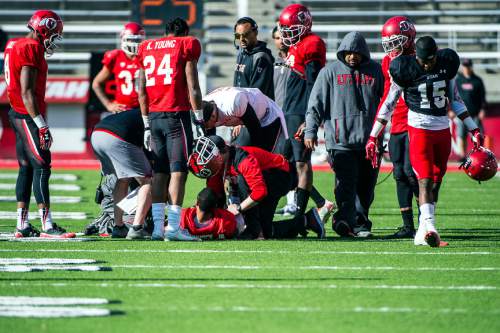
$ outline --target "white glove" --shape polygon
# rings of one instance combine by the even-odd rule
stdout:
[[[144,146],[148,151],[152,151],[151,138],[151,131],[148,127],[148,129],[145,129],[144,134]]]

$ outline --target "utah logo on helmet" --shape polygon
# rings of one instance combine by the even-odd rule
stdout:
[[[497,172],[498,166],[495,156],[491,151],[483,147],[473,149],[469,152],[461,166],[460,166],[469,177],[480,182],[488,180],[495,176]]]

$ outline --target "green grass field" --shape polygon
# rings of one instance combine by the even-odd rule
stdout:
[[[500,332],[500,177],[479,185],[460,173],[450,173],[445,178],[438,208],[437,223],[443,239],[450,242],[450,247],[436,249],[413,246],[411,241],[384,240],[382,236],[389,234],[401,223],[392,177],[377,187],[375,200],[371,214],[375,236],[372,240],[352,241],[340,240],[331,230],[331,221],[327,226],[327,239],[319,241],[313,238],[290,241],[226,241],[191,243],[113,241],[109,239],[76,243],[61,242],[35,243],[0,241],[0,258],[77,258],[98,260],[101,266],[111,267],[112,271],[83,272],[61,271],[14,273],[0,272],[0,296],[97,297],[115,301],[108,305],[92,306],[114,310],[116,314],[106,317],[48,319],[0,318],[0,331],[6,332],[256,332]],[[77,194],[53,191],[51,195],[82,195],[84,201],[79,204],[53,204],[53,211],[82,211],[88,214],[88,221],[57,221],[72,231],[80,231],[99,211],[93,202],[94,190],[98,180],[98,172],[80,171],[76,183],[84,188]],[[322,193],[332,195],[332,174],[316,173],[315,182]],[[191,177],[185,205],[192,203],[202,183]],[[13,232],[15,220],[0,220],[0,232]],[[14,211],[15,203],[0,203],[0,211]],[[12,190],[0,190],[0,195],[14,195]],[[15,180],[0,180],[12,184]],[[40,222],[32,220],[38,228]]]

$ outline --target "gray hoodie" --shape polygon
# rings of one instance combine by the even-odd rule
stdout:
[[[321,70],[315,83],[311,93],[306,114],[306,120],[305,139],[316,139],[319,126],[324,122],[325,128],[326,146],[328,150],[336,149],[343,150],[363,150],[368,139],[377,111],[380,100],[383,94],[384,80],[381,65],[370,59],[370,53],[364,37],[358,32],[350,32],[345,36],[340,45],[337,54],[338,60],[331,62]],[[352,51],[361,54],[363,58],[360,65],[355,68],[350,67],[344,60],[346,51]]]

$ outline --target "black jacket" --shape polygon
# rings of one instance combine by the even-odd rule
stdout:
[[[274,100],[274,88],[273,84],[274,60],[270,50],[266,46],[266,42],[258,41],[255,47],[250,50],[240,48],[238,53],[233,85],[234,87],[251,88],[259,88],[265,95]]]

